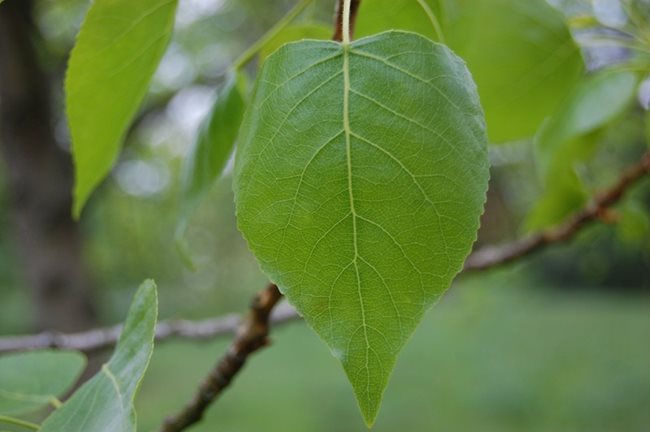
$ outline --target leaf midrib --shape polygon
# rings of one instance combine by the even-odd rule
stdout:
[[[368,337],[365,308],[363,300],[358,262],[359,257],[358,246],[357,219],[357,215],[354,204],[354,199],[352,179],[351,132],[349,113],[349,100],[351,89],[350,78],[349,57],[351,48],[349,43],[342,44],[343,54],[343,127],[345,135],[348,184],[349,198],[352,221],[352,228],[354,252],[353,262],[357,284],[357,290],[361,312],[362,326],[364,334],[364,339],[366,343],[365,355],[366,385],[366,391],[367,403],[370,403],[370,380],[369,357],[370,344]]]

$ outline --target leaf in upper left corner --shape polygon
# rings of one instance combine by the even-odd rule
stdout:
[[[53,405],[57,403],[57,398],[68,390],[78,378],[86,364],[86,360],[83,354],[73,351],[61,351],[44,350],[10,354],[0,357],[0,414],[11,415],[22,414],[35,411],[47,405]]]
[[[67,113],[72,140],[72,148],[75,164],[74,214],[78,217],[88,197],[109,172],[117,157],[125,134],[147,91],[148,85],[166,48],[172,33],[177,0],[95,0],[90,7],[80,31],[69,61],[65,84]]]
[[[134,297],[119,341],[111,358],[94,377],[73,394],[70,399],[51,415],[42,425],[41,432],[131,432],[136,431],[135,412],[133,404],[134,398],[152,355],[157,314],[157,296],[155,283],[149,279],[141,285]]]

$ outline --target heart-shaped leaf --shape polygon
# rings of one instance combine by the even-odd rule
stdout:
[[[86,364],[85,358],[81,353],[70,351],[55,351],[46,350],[5,355],[0,358],[0,414],[21,414],[37,410],[48,405],[58,406],[59,402],[57,398],[68,390],[79,376]]]
[[[100,372],[84,385],[60,408],[51,415],[42,425],[41,432],[132,432],[136,430],[135,412],[133,401],[139,385],[146,370],[152,353],[155,328],[157,317],[157,296],[155,283],[149,279],[141,285],[133,300],[118,344],[113,355],[107,364],[103,365]]]
[[[482,113],[474,84],[463,62],[447,48],[413,33],[388,32],[347,44],[323,41],[305,41],[286,45],[268,58],[259,74],[253,99],[241,129],[234,182],[239,226],[265,272],[279,287],[315,331],[323,338],[344,367],[367,423],[372,425],[398,354],[426,311],[442,295],[460,269],[475,240],[488,182],[487,141]]]

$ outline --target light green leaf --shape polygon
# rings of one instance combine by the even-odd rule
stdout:
[[[632,245],[647,245],[647,240],[650,233],[650,213],[646,207],[636,199],[629,199],[617,207],[617,214],[618,218],[616,226],[617,233],[620,239],[627,244]]]
[[[20,414],[35,411],[47,405],[57,406],[59,402],[57,398],[68,390],[75,382],[85,367],[86,361],[84,356],[78,352],[68,351],[53,351],[46,350],[11,354],[0,357],[0,414]]]
[[[443,41],[442,30],[440,26],[438,1],[433,0],[363,0],[360,5],[356,26],[355,34],[359,37],[372,35],[387,30],[396,29],[412,31],[438,41]]]
[[[444,19],[443,29],[447,42],[454,51],[465,60],[477,84],[487,121],[489,137],[492,142],[504,142],[533,136],[545,118],[551,115],[570,91],[583,72],[583,61],[579,50],[572,38],[563,16],[544,0],[442,0],[444,5]]]
[[[223,170],[231,154],[245,107],[241,78],[234,73],[228,76],[224,85],[219,91],[212,109],[202,125],[196,140],[185,161],[182,177],[181,213],[176,235],[177,245],[180,249],[182,255],[190,259],[183,242],[183,238],[190,215],[209,191],[211,187]]]
[[[589,196],[575,172],[575,164],[589,158],[596,147],[597,139],[592,135],[622,113],[631,103],[636,93],[638,78],[635,73],[613,69],[599,72],[581,81],[574,89],[556,113],[541,129],[536,139],[536,157],[544,184],[544,193],[529,216],[527,223],[528,229],[537,229],[558,222],[585,203]]]
[[[646,112],[645,117],[645,134],[646,144],[649,148],[650,146],[650,110]]]
[[[71,133],[76,176],[74,214],[78,217],[89,196],[103,178],[108,174],[118,155],[125,134],[146,93],[149,83],[166,48],[172,32],[177,0],[95,0],[88,11],[70,58],[65,84],[68,121]]]
[[[468,63],[468,67],[477,84],[486,117],[490,139],[494,142],[510,141],[533,136],[544,119],[550,115],[568,93],[583,71],[583,61],[579,50],[572,38],[563,15],[544,0],[363,0],[358,17],[356,33],[361,36],[395,28],[413,31],[445,42]]]
[[[101,371],[85,384],[60,408],[47,418],[42,427],[40,432],[131,432],[136,430],[136,416],[133,404],[134,398],[142,378],[147,368],[152,352],[157,313],[157,298],[155,282],[148,280],[141,285],[132,302],[121,337],[113,355],[107,364],[103,365]]]
[[[346,45],[331,42],[307,41],[286,45],[268,59],[259,74],[256,89],[241,130],[235,170],[234,186],[239,226],[264,271],[279,287],[312,328],[324,339],[343,366],[352,385],[366,422],[372,425],[397,356],[426,311],[450,285],[475,241],[488,181],[487,147],[483,116],[474,85],[463,62],[444,46],[412,33],[387,32]]]
[[[301,25],[295,25],[286,27],[266,43],[260,51],[259,54],[259,59],[261,63],[270,55],[283,45],[287,43],[307,39],[322,39],[326,40],[330,39],[332,35],[332,31],[331,27],[326,26],[319,24],[305,24]]]

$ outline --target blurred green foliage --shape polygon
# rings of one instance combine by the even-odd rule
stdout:
[[[521,279],[518,271],[507,271],[491,277],[480,276],[462,279],[427,316],[400,358],[385,396],[384,405],[373,430],[519,432],[583,432],[645,432],[650,419],[648,404],[650,397],[650,345],[646,342],[650,323],[650,298],[615,298],[592,294],[584,296],[556,295],[525,287],[531,282]],[[357,413],[353,395],[339,366],[318,338],[303,323],[293,323],[273,331],[273,345],[253,358],[235,384],[209,412],[205,422],[192,430],[198,431],[360,431],[367,430]],[[142,431],[154,430],[165,414],[173,411],[189,398],[203,373],[226,348],[225,342],[215,344],[173,343],[158,346],[137,403]]]
[[[599,225],[584,232],[571,244],[544,253],[524,264],[492,276],[481,275],[461,280],[428,316],[398,362],[375,431],[409,430],[575,432],[647,431],[650,420],[650,343],[650,186],[647,181],[629,195],[616,211],[617,226]],[[161,317],[199,318],[245,309],[250,298],[266,281],[236,229],[229,167],[193,216],[186,236],[198,269],[194,273],[184,266],[174,247],[174,231],[178,218],[181,164],[228,66],[294,3],[289,0],[182,0],[173,41],[157,73],[143,112],[110,179],[99,189],[82,221],[86,237],[85,249],[96,280],[96,297],[103,323],[121,321],[135,287],[146,277],[155,277],[159,285]],[[365,430],[344,375],[319,339],[299,322],[274,332],[274,345],[254,358],[197,431],[298,431]],[[492,185],[480,243],[518,238],[530,209],[547,192],[537,167],[531,139],[491,149]],[[158,346],[137,403],[142,430],[154,430],[164,416],[176,410],[186,401],[199,380],[225,349],[226,341],[211,344],[171,343]],[[572,167],[589,195],[612,183],[623,168],[635,162],[650,142],[650,115],[635,103],[592,137],[595,147],[588,161],[579,161]],[[0,184],[0,334],[30,331],[25,280],[17,269],[18,258],[8,227],[7,200],[4,185]],[[86,0],[40,1],[38,24],[43,33],[43,62],[54,77],[60,79],[60,70],[88,4]],[[332,15],[332,1],[320,1],[296,23],[302,27],[313,21],[328,22]],[[604,55],[609,62],[630,54],[630,49],[584,46],[587,60],[595,63]],[[557,0],[570,19],[592,13],[592,2],[584,0]],[[61,109],[56,112],[62,142],[66,141]],[[625,22],[620,29],[626,31],[639,27],[635,22]]]

